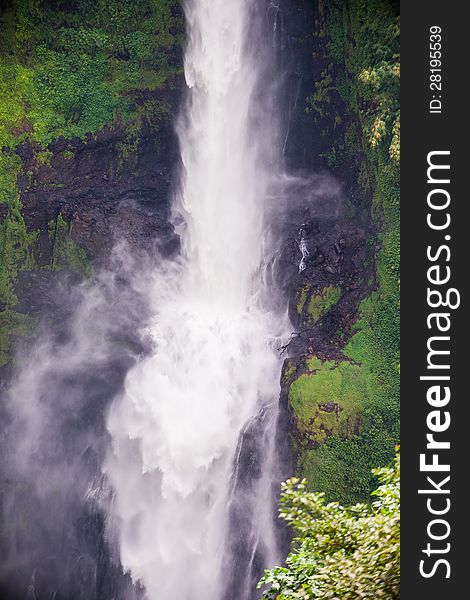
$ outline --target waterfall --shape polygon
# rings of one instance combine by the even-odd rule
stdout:
[[[128,372],[123,393],[114,401],[106,421],[112,444],[103,468],[113,488],[111,519],[117,531],[122,566],[144,590],[149,600],[246,600],[254,598],[253,581],[259,570],[280,561],[272,509],[272,486],[281,361],[278,352],[286,322],[264,306],[262,288],[265,245],[265,213],[273,177],[276,120],[268,104],[260,106],[263,65],[258,41],[253,39],[258,7],[255,0],[189,0],[185,7],[188,37],[184,68],[189,97],[178,124],[182,166],[180,189],[172,209],[182,240],[182,257],[176,264],[158,267],[152,275],[151,305],[154,317],[145,334],[152,340],[152,351]],[[234,569],[242,569],[234,579]]]

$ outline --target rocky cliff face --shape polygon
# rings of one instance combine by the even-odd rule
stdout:
[[[39,232],[33,254],[39,267],[52,263],[54,236],[49,235],[49,225],[56,222],[60,214],[69,227],[70,238],[85,251],[89,261],[105,260],[115,242],[124,239],[132,245],[140,244],[146,248],[155,239],[164,255],[172,255],[178,249],[178,242],[168,221],[172,174],[178,155],[177,145],[170,114],[151,123],[144,122],[139,130],[132,133],[135,139],[135,147],[125,148],[129,138],[126,128],[117,123],[85,139],[75,138],[68,140],[61,137],[47,145],[47,162],[40,162],[43,152],[30,143],[24,141],[15,150],[22,160],[22,173],[18,179],[18,186],[23,215],[27,230]],[[172,90],[166,95],[174,106],[178,106],[177,94]]]
[[[0,49],[0,76],[2,80],[0,127],[0,311],[0,366],[9,364],[17,342],[34,327],[43,309],[50,305],[53,282],[67,273],[73,282],[109,261],[110,252],[117,241],[126,241],[133,250],[172,256],[178,251],[179,241],[168,219],[173,177],[179,155],[173,123],[179,110],[182,86],[182,46],[184,23],[181,7],[174,1],[130,3],[112,3],[104,9],[101,5],[66,3],[55,8],[42,0],[37,0],[27,7],[21,2],[3,3],[1,13],[2,45]]]
[[[279,18],[282,40],[280,46],[283,67],[286,73],[284,158],[290,171],[304,176],[331,172],[342,189],[333,198],[322,196],[321,187],[329,184],[317,176],[310,179],[311,191],[320,188],[316,202],[306,201],[301,190],[293,191],[288,224],[282,233],[279,282],[288,296],[290,317],[295,330],[283,369],[281,400],[285,405],[298,472],[308,478],[311,487],[336,500],[347,502],[366,499],[375,484],[369,470],[376,464],[388,463],[398,439],[399,374],[399,185],[398,24],[396,3],[389,1],[333,0],[307,4],[294,0],[282,3]]]
[[[129,133],[126,127],[116,123],[85,139],[60,137],[48,144],[46,152],[36,144],[24,141],[14,150],[22,161],[22,170],[17,181],[21,210],[27,232],[36,234],[30,249],[34,269],[23,270],[15,288],[21,304],[25,305],[25,290],[29,288],[29,308],[45,302],[40,285],[41,275],[49,277],[53,271],[63,266],[76,271],[78,275],[86,275],[92,265],[97,268],[108,261],[113,246],[120,241],[126,241],[131,248],[170,257],[178,251],[179,241],[169,220],[169,203],[171,198],[173,173],[178,160],[177,144],[171,119],[178,106],[178,88],[158,92],[174,105],[174,111],[151,122],[143,122],[140,128]],[[136,142],[129,148],[129,135]]]

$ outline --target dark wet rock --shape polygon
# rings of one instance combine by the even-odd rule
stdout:
[[[75,137],[70,140],[60,137],[49,144],[48,149],[52,154],[46,162],[38,157],[38,148],[27,142],[20,144],[16,150],[26,167],[17,179],[22,205],[22,213],[28,230],[38,233],[34,254],[39,267],[50,264],[52,253],[52,243],[48,235],[50,224],[60,215],[69,224],[72,239],[86,251],[88,258],[101,264],[106,263],[115,243],[125,241],[133,252],[145,252],[170,257],[179,251],[179,240],[169,222],[170,203],[173,192],[174,175],[179,158],[178,145],[172,122],[180,104],[181,86],[175,84],[164,90],[142,92],[145,102],[157,96],[174,107],[169,114],[155,115],[153,120],[142,121],[136,137],[129,142],[129,128],[117,122],[94,135],[86,135],[84,140]]]
[[[15,153],[25,162],[31,159],[34,155],[34,151],[33,146],[29,141],[19,143],[15,149]]]
[[[158,253],[166,257],[172,257],[179,249],[179,239],[175,232],[173,226],[159,213],[142,210],[138,200],[132,201],[128,200],[118,203],[104,199],[100,202],[85,197],[73,207],[68,207],[70,211],[67,216],[70,222],[72,239],[83,248],[92,259],[99,260],[101,256],[108,256],[115,245],[120,242],[125,242],[129,245],[131,252],[144,251],[151,255]]]
[[[324,412],[331,413],[335,412],[334,413],[338,414],[341,409],[338,403],[331,401],[328,402],[323,404],[319,404],[318,407],[319,410]]]
[[[64,136],[59,136],[59,137],[48,144],[48,150],[50,151],[54,154],[58,154],[66,150],[68,145],[68,143]]]
[[[292,471],[292,453],[285,443],[288,438],[284,411],[277,415],[274,405],[263,407],[246,425],[240,434],[231,483],[232,487],[228,507],[229,527],[228,544],[226,556],[230,556],[230,564],[226,565],[227,576],[224,597],[228,600],[236,600],[247,597],[246,592],[254,589],[262,574],[266,564],[265,549],[259,543],[255,524],[260,518],[259,511],[270,514],[276,531],[276,543],[279,549],[287,549],[288,533],[277,518],[280,484]],[[256,488],[263,474],[263,465],[267,458],[266,449],[273,434],[276,438],[275,452],[270,502],[263,506],[256,503]],[[248,597],[259,598],[259,593]]]
[[[15,307],[16,311],[27,314],[37,315],[49,310],[57,304],[57,296],[54,292],[54,273],[50,270],[43,269],[35,271],[23,271],[19,273],[15,291],[18,297],[18,303]]]
[[[373,256],[367,242],[371,226],[357,217],[353,219],[348,216],[331,216],[323,218],[316,217],[306,222],[293,224],[287,232],[275,265],[275,280],[288,299],[290,319],[298,331],[289,348],[290,353],[301,355],[308,354],[308,347],[325,348],[330,344],[336,328],[348,332],[357,316],[357,305],[370,291],[367,283],[374,278]],[[300,295],[304,289],[307,299],[330,286],[341,289],[341,298],[337,305],[317,323],[310,323],[299,310],[299,301]],[[300,245],[300,228],[307,253],[303,261],[303,270],[299,270],[302,256]],[[348,201],[346,197],[342,201],[347,205]],[[331,347],[331,353],[335,354],[335,349]],[[304,304],[308,306],[308,299]]]
[[[83,147],[85,145],[84,141],[80,138],[78,137],[73,137],[70,141],[70,148],[74,151],[76,151]]]

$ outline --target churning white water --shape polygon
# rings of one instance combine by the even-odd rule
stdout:
[[[187,108],[178,126],[183,170],[179,195],[173,211],[180,216],[183,253],[179,264],[160,267],[152,276],[153,322],[147,332],[153,343],[153,351],[128,373],[123,396],[116,400],[107,419],[113,445],[104,467],[114,490],[113,512],[117,526],[122,566],[144,587],[149,600],[223,600],[230,531],[228,515],[233,499],[241,435],[252,420],[268,405],[276,406],[279,390],[280,362],[277,351],[280,320],[260,306],[264,206],[269,193],[269,135],[256,117],[255,100],[260,71],[247,38],[250,28],[251,0],[191,0],[187,2],[188,45],[185,58],[185,78],[190,91]],[[269,504],[271,482],[267,471],[245,495],[250,511],[256,503],[262,518],[254,519],[247,553],[262,545],[267,562],[277,559]],[[263,431],[264,471],[270,470],[276,417],[271,414]],[[240,589],[239,600],[248,593]]]

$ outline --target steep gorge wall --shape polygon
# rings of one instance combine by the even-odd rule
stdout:
[[[290,129],[286,144],[286,161],[291,168],[318,171],[325,168],[341,182],[345,200],[339,214],[327,216],[307,211],[302,222],[303,242],[308,251],[303,272],[296,273],[292,266],[300,260],[299,235],[294,228],[291,240],[286,242],[284,254],[290,300],[290,315],[297,332],[289,347],[290,358],[285,361],[282,380],[282,399],[290,417],[291,438],[299,474],[307,478],[312,489],[325,492],[329,498],[345,502],[367,499],[375,483],[370,471],[374,466],[389,463],[399,436],[399,162],[400,127],[399,114],[399,8],[397,2],[385,0],[320,0],[306,8],[306,2],[295,1],[285,4],[286,53],[291,60],[290,78]]]
[[[396,3],[385,0],[331,0],[314,2],[283,0],[275,13],[280,59],[286,82],[283,104],[286,120],[284,155],[288,169],[305,173],[329,170],[342,184],[344,201],[339,211],[321,212],[300,206],[283,239],[280,282],[289,298],[290,315],[296,333],[288,349],[282,380],[282,397],[299,472],[308,478],[311,486],[344,501],[366,497],[373,486],[369,468],[389,461],[398,437],[398,185],[397,147],[399,143]],[[181,96],[181,64],[184,23],[179,3],[173,0],[140,0],[136,2],[56,2],[12,0],[2,3],[0,122],[0,363],[7,376],[15,344],[31,331],[42,313],[60,309],[61,300],[54,288],[57,277],[71,285],[108,259],[114,240],[125,239],[135,247],[171,255],[178,251],[178,239],[168,221],[169,199],[178,152],[173,127]],[[301,227],[308,252],[304,270],[299,273]]]

